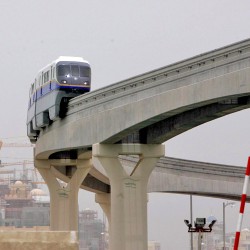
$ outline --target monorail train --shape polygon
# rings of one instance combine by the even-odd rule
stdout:
[[[68,101],[72,98],[90,91],[91,83],[91,69],[89,63],[80,57],[68,57],[62,56],[39,71],[34,81],[31,85],[29,94],[29,98],[27,118],[27,134],[31,142],[35,142],[40,130],[59,118],[63,118],[67,110]]]

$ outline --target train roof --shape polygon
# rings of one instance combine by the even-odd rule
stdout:
[[[89,64],[89,62],[85,60],[81,57],[65,56],[59,56],[57,59],[48,64],[44,67],[41,69],[40,69],[38,73],[42,72],[53,64],[55,63],[55,64],[61,61],[66,62],[82,62],[88,64]]]
[[[54,62],[58,63],[56,62],[65,61],[71,61],[80,62],[89,63],[89,62],[85,60],[81,57],[64,56],[60,56],[59,58],[54,61]]]

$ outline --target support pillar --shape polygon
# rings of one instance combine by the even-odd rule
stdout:
[[[63,163],[67,166],[72,165],[76,166],[76,169],[66,186],[61,186],[57,179],[56,174],[57,171],[53,165],[62,165],[62,161],[58,160],[35,160],[35,166],[38,170],[42,176],[48,186],[50,194],[50,229],[53,231],[78,231],[78,193],[80,186],[84,179],[86,177],[92,166],[89,159],[87,160],[66,160],[67,164]]]
[[[111,233],[111,208],[110,193],[96,193],[95,195],[95,199],[96,203],[98,203],[101,207],[107,218],[108,222],[108,234],[110,239]],[[110,249],[110,248],[111,247],[107,248]],[[106,231],[106,228],[105,229]]]
[[[95,144],[93,147],[93,165],[101,164],[110,180],[111,188],[111,226],[110,249],[113,250],[144,250],[148,248],[147,227],[147,186],[149,177],[157,162],[160,157],[165,155],[165,150],[164,145],[125,144],[114,144],[110,145],[104,144]],[[135,167],[128,172],[128,169],[123,167],[118,158],[119,155],[139,155],[139,160]]]
[[[110,194],[108,193],[96,193],[95,195],[95,199],[96,203],[100,203],[98,204],[100,205],[108,220],[109,227],[110,229],[111,221],[111,209],[110,198]]]

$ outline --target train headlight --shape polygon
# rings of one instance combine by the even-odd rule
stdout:
[[[68,82],[66,80],[62,80],[61,83],[66,84]]]
[[[84,85],[88,85],[88,82],[84,82]]]

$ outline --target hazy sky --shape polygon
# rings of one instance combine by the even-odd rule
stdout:
[[[0,138],[6,138],[26,135],[26,116],[29,87],[38,70],[61,55],[82,56],[92,64],[92,89],[96,89],[153,69],[167,65],[250,37],[249,21],[250,17],[250,0],[191,0],[187,1],[183,0],[130,0],[124,1],[116,0],[73,0],[69,1],[61,0],[0,0],[0,71],[1,75],[0,110],[1,123],[0,130]],[[181,158],[245,166],[249,152],[249,136],[250,111],[246,110],[203,125],[171,140],[166,143],[166,155]],[[149,222],[149,239],[160,241],[163,250],[184,250],[189,249],[189,236],[183,220],[189,218],[189,196],[162,194],[150,194],[148,206]],[[206,217],[212,214],[220,221],[222,220],[222,204],[223,200],[194,197],[194,218],[199,216]],[[80,191],[80,208],[89,208],[100,209],[94,203],[93,195]],[[227,208],[227,231],[235,230],[238,212],[238,205],[235,209]],[[21,151],[3,150],[0,156],[5,157],[11,156],[22,157]],[[244,226],[250,226],[250,208],[246,207],[245,214]]]

